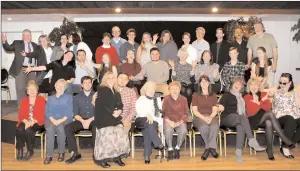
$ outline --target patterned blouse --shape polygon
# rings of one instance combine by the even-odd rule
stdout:
[[[207,64],[199,64],[196,66],[195,73],[194,72],[195,76],[196,83],[199,83],[199,80],[201,76],[200,74],[203,72],[204,74],[208,76],[211,84],[214,84],[219,81],[220,77],[219,72],[219,65],[215,63],[211,64],[213,65]],[[212,76],[214,71],[217,71],[218,73],[217,77],[215,78]]]
[[[33,121],[33,111],[34,105],[30,104],[29,115],[28,121],[29,119],[29,121]]]
[[[300,108],[296,107],[295,96],[295,92],[293,91],[289,93],[285,94],[283,91],[279,90],[278,90],[276,94],[274,95],[273,112],[276,116],[276,118],[279,118],[283,116],[289,115],[293,117],[296,119],[300,118]]]
[[[192,84],[190,79],[191,75],[192,65],[188,63],[187,63],[184,65],[180,64],[177,60],[174,65],[174,69],[176,70],[172,71],[172,79],[175,81],[183,82],[187,84],[188,85]]]

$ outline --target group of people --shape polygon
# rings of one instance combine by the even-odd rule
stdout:
[[[264,151],[253,136],[252,130],[262,127],[266,132],[268,159],[274,160],[272,149],[272,137],[275,130],[282,140],[280,151],[286,158],[295,158],[289,151],[300,139],[300,87],[294,85],[291,73],[283,73],[280,78],[279,85],[274,83],[273,75],[276,70],[278,57],[276,41],[272,35],[264,32],[263,23],[254,23],[255,34],[250,37],[247,44],[243,38],[242,28],[235,28],[235,42],[228,42],[223,40],[224,34],[222,27],[216,30],[217,41],[210,46],[204,39],[205,30],[202,26],[196,29],[197,40],[190,44],[191,36],[186,32],[182,35],[183,45],[178,49],[169,30],[162,31],[158,44],[159,35],[155,34],[152,39],[150,33],[145,32],[140,45],[134,41],[136,34],[135,29],[129,29],[127,33],[128,41],[120,37],[120,28],[116,26],[112,28],[113,39],[109,33],[104,33],[102,41],[103,45],[97,48],[94,62],[92,53],[88,46],[76,32],[71,37],[73,45],[68,47],[68,36],[61,35],[60,46],[51,47],[47,36],[43,35],[39,37],[39,46],[31,41],[31,32],[27,29],[23,31],[23,40],[16,40],[9,46],[5,33],[1,35],[4,50],[15,52],[15,57],[9,73],[16,78],[17,97],[20,105],[19,116],[16,133],[17,160],[29,160],[33,154],[33,143],[35,132],[39,130],[44,126],[46,130],[46,142],[47,146],[44,164],[48,164],[52,161],[54,148],[54,140],[56,135],[58,142],[58,162],[64,161],[65,139],[71,156],[65,163],[73,163],[82,157],[77,148],[74,134],[80,130],[91,129],[94,153],[93,158],[95,163],[105,168],[111,167],[107,162],[114,162],[121,166],[126,166],[121,159],[128,156],[130,152],[128,133],[131,129],[132,123],[143,133],[145,164],[149,164],[153,147],[161,152],[163,157],[165,148],[169,160],[180,158],[180,148],[185,138],[188,129],[187,122],[192,122],[193,127],[199,130],[205,143],[205,150],[200,159],[206,160],[210,153],[215,159],[219,157],[216,140],[220,126],[233,127],[237,130],[235,155],[237,162],[242,163],[242,148],[246,134],[249,141],[248,145],[258,151]],[[171,143],[174,131],[178,134],[176,146]],[[164,135],[167,145],[159,137],[158,132]],[[23,148],[26,142],[28,152],[23,156]],[[216,95],[225,90],[220,99]],[[191,121],[189,117],[191,112],[193,116]],[[162,96],[155,94],[160,92]]]

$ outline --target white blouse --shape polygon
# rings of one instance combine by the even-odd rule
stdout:
[[[44,48],[43,48],[46,55],[47,64],[49,64],[51,62],[50,58],[51,60],[52,53],[53,51],[51,47],[46,48],[48,49]],[[46,74],[48,75],[44,76],[44,79],[49,78],[53,77],[52,76],[52,70],[51,70]]]
[[[136,117],[145,117],[148,115],[146,114],[151,114],[152,117],[154,121],[158,122],[159,125],[162,125],[163,123],[163,118],[160,116],[162,115],[161,112],[157,118],[155,115],[155,111],[154,104],[153,100],[148,99],[146,96],[140,96],[136,102],[136,110],[137,114]],[[160,98],[161,97],[157,97],[158,108],[162,109],[162,102]]]
[[[188,56],[186,60],[186,62],[192,65],[193,61],[198,60],[197,57],[197,52],[196,48],[191,45],[189,45],[187,49],[187,52]]]

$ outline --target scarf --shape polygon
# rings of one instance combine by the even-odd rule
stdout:
[[[232,90],[230,90],[230,93],[234,95],[236,97],[237,101],[237,113],[240,115],[244,115],[246,114],[245,109],[245,102],[243,98],[241,93],[240,92],[236,92]]]
[[[155,111],[155,116],[158,117],[159,117],[159,114],[163,112],[159,109],[157,99],[158,98],[154,96],[152,97],[146,96],[147,99],[152,100],[153,100],[154,104],[154,109],[155,109],[154,113]]]

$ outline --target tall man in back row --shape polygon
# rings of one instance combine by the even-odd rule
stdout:
[[[19,105],[22,98],[26,96],[27,96],[26,91],[26,86],[28,81],[31,80],[35,80],[36,76],[36,72],[32,72],[27,75],[23,74],[23,69],[28,67],[29,66],[33,67],[36,66],[37,60],[36,58],[31,58],[26,56],[22,56],[20,52],[30,53],[37,49],[37,44],[33,42],[31,42],[32,40],[31,32],[29,29],[25,29],[22,33],[22,40],[14,40],[12,44],[10,46],[8,43],[6,34],[2,34],[2,43],[4,50],[10,52],[14,52],[14,59],[10,68],[9,73],[11,76],[15,77],[15,82],[17,95],[17,99],[18,105]]]

